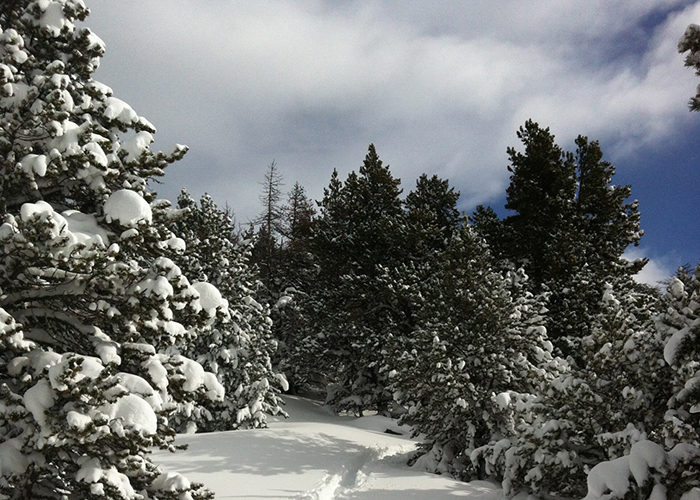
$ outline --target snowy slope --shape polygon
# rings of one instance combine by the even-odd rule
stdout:
[[[335,416],[317,403],[302,398],[286,397],[289,419],[272,419],[268,429],[236,431],[180,436],[177,443],[190,445],[188,450],[172,454],[160,451],[154,453],[154,462],[161,464],[164,469],[181,472],[191,480],[203,483],[214,492],[218,500],[275,499],[321,500],[341,499],[364,500],[433,500],[463,498],[475,500],[503,500],[504,496],[499,488],[490,483],[478,481],[467,484],[444,477],[426,473],[406,466],[406,457],[414,448],[415,443],[408,438],[406,428],[400,428],[390,419],[374,416],[360,418]],[[401,432],[401,437],[385,433],[386,428]]]

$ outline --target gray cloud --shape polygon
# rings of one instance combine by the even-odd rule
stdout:
[[[685,104],[696,83],[692,72],[684,68],[674,46],[688,23],[700,18],[700,6],[679,2],[638,1],[633,3],[552,1],[535,3],[442,1],[432,2],[323,2],[199,2],[178,0],[94,2],[87,24],[107,43],[107,54],[96,76],[159,128],[156,146],[166,150],[176,141],[192,147],[182,164],[171,168],[158,192],[172,200],[183,185],[196,195],[207,191],[221,204],[229,202],[242,222],[257,213],[259,185],[266,165],[275,158],[289,188],[297,180],[319,199],[334,167],[344,174],[360,165],[370,141],[409,190],[420,173],[436,173],[451,180],[462,192],[465,206],[494,199],[501,194],[507,182],[505,147],[516,144],[515,131],[529,117],[551,127],[564,146],[580,133],[602,140],[604,150],[612,157],[671,138],[690,123]]]

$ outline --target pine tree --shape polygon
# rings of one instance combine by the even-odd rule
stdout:
[[[700,375],[698,368],[700,357],[700,264],[691,273],[681,269],[670,283],[663,301],[665,309],[657,324],[658,329],[664,340],[663,358],[672,371],[671,386],[671,396],[667,403],[668,410],[664,416],[665,422],[663,434],[665,448],[667,452],[668,474],[663,483],[673,495],[677,497],[700,488]]]
[[[0,5],[0,113],[1,209],[0,315],[3,321],[0,355],[0,444],[4,455],[0,492],[8,498],[170,498],[172,484],[148,458],[151,446],[173,447],[173,419],[186,418],[188,410],[221,400],[224,388],[196,362],[182,355],[204,326],[221,311],[221,304],[202,295],[171,260],[184,246],[166,227],[177,214],[147,190],[147,181],[186,152],[180,145],[171,154],[151,153],[153,126],[91,77],[104,51],[102,41],[89,30],[74,25],[89,14],[81,1],[33,2],[22,0]],[[181,477],[173,477],[183,495],[208,499],[211,494]]]
[[[454,231],[460,223],[460,214],[456,207],[460,193],[449,186],[449,181],[440,179],[435,175],[429,179],[425,173],[419,177],[416,183],[416,188],[407,195],[404,204],[407,212],[410,235],[409,251],[413,262],[424,254],[428,257],[433,251],[445,248]]]
[[[697,75],[700,76],[700,59],[697,54],[700,54],[700,25],[692,24],[687,27],[685,32],[678,42],[678,50],[681,54],[689,52],[685,59],[685,66],[694,68]],[[696,95],[690,99],[689,105],[690,111],[700,111],[700,88],[696,90]]]
[[[628,455],[637,442],[658,438],[663,424],[663,408],[668,395],[669,372],[659,362],[663,344],[653,325],[655,305],[647,293],[620,284],[616,286],[604,284],[596,314],[590,317],[589,334],[581,340],[578,350],[579,364],[561,365],[562,373],[527,399],[514,398],[508,408],[517,431],[505,441],[493,441],[474,454],[485,460],[489,474],[499,479],[507,493],[513,494],[524,488],[535,494],[543,496],[582,497],[586,491],[588,471],[600,463]]]
[[[380,372],[383,365],[383,346],[387,334],[383,304],[374,299],[375,279],[382,271],[382,267],[392,267],[401,257],[403,236],[405,232],[405,215],[400,197],[400,180],[393,177],[388,166],[384,166],[373,145],[369,149],[359,173],[351,172],[342,184],[335,170],[321,204],[321,213],[314,225],[311,247],[319,268],[317,284],[308,302],[310,324],[305,327],[304,345],[317,349],[317,378],[324,377],[333,383],[328,401],[340,409],[351,409],[361,414],[364,409],[387,409],[391,401],[391,394],[386,391],[385,376]]]
[[[500,222],[492,210],[478,209],[472,219],[478,231],[487,238],[497,260],[504,260],[523,265],[532,282],[533,293],[547,292],[549,296],[547,328],[549,336],[565,354],[576,352],[576,342],[589,334],[589,319],[596,314],[595,305],[600,303],[603,282],[628,282],[646,263],[645,258],[630,263],[622,255],[630,244],[637,245],[643,234],[639,226],[640,216],[637,201],[627,202],[631,192],[630,186],[611,185],[615,170],[611,164],[602,160],[603,154],[598,143],[580,135],[576,140],[576,153],[564,152],[554,141],[554,135],[529,120],[517,133],[526,149],[521,153],[509,147],[511,179],[507,192],[507,208],[517,212]]]
[[[456,231],[439,257],[414,266],[410,265],[389,281],[387,288],[397,296],[396,301],[410,302],[414,317],[411,332],[395,339],[390,372],[395,399],[407,410],[401,420],[412,424],[414,434],[424,436],[417,465],[433,472],[449,473],[464,479],[478,477],[480,466],[470,461],[472,451],[492,440],[498,441],[515,433],[502,408],[511,393],[534,393],[541,383],[552,379],[556,370],[551,354],[552,346],[546,339],[541,316],[542,304],[523,288],[527,279],[522,270],[502,274],[491,270],[491,260],[485,242],[467,225]]]
[[[184,189],[178,199],[179,208],[188,210],[187,216],[175,224],[174,231],[182,237],[186,245],[186,252],[177,260],[182,267],[191,270],[191,278],[196,281],[195,286],[215,285],[229,307],[196,338],[187,353],[216,375],[226,391],[226,399],[209,411],[198,427],[203,430],[226,430],[241,427],[265,427],[267,414],[283,413],[280,407],[281,402],[276,394],[281,389],[286,387],[286,380],[271,369],[271,358],[276,350],[276,343],[272,339],[269,308],[263,306],[254,299],[253,283],[258,279],[255,272],[248,264],[252,245],[247,241],[236,243],[231,215],[219,209],[209,195],[202,195],[199,206]]]
[[[506,220],[506,224],[513,233],[516,244],[511,249],[511,260],[518,265],[526,264],[525,269],[529,277],[538,285],[556,279],[570,271],[573,257],[580,242],[574,230],[574,202],[576,186],[574,155],[565,152],[554,143],[554,137],[547,129],[543,129],[529,119],[517,133],[526,150],[522,153],[513,148],[507,148],[511,164],[507,169],[512,173],[510,185],[507,189],[507,202],[505,208],[517,212]]]
[[[312,202],[307,196],[304,188],[297,181],[288,195],[287,205],[283,206],[283,234],[286,239],[280,251],[279,281],[280,285],[273,297],[274,302],[271,311],[273,322],[273,336],[279,341],[279,349],[274,361],[276,366],[286,374],[292,391],[296,391],[298,387],[304,385],[307,371],[305,365],[306,351],[301,334],[305,321],[304,302],[309,300],[311,291],[315,285],[316,272],[310,242],[316,212]]]
[[[480,235],[488,242],[490,251],[496,265],[507,268],[511,265],[509,259],[511,244],[510,239],[512,235],[506,226],[505,222],[501,220],[493,209],[482,205],[478,205],[473,213],[469,218],[469,222]]]
[[[296,182],[288,195],[287,205],[283,207],[282,234],[286,237],[289,242],[288,246],[294,247],[300,244],[310,236],[312,222],[316,212],[311,200],[308,197],[303,186]]]
[[[690,498],[700,489],[700,439],[698,435],[698,410],[700,403],[698,385],[698,316],[700,292],[700,266],[693,271],[681,268],[668,283],[667,291],[661,300],[662,307],[656,318],[656,328],[651,331],[660,337],[656,344],[661,346],[655,353],[657,364],[651,376],[658,380],[660,372],[667,376],[659,392],[666,396],[666,401],[656,402],[649,412],[656,420],[661,422],[655,432],[648,432],[638,435],[624,455],[611,457],[592,468],[588,475],[588,500],[599,500],[608,498],[611,490],[618,498]],[[609,473],[614,468],[619,475],[628,477],[630,481],[616,485]],[[641,391],[635,391],[638,400]]]

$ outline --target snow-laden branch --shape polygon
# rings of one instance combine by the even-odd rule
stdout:
[[[0,298],[0,306],[6,307],[16,303],[63,296],[80,296],[85,294],[86,286],[86,282],[74,279],[68,282],[54,285],[49,285],[45,288],[38,288],[26,290],[22,290],[17,292],[6,294]]]

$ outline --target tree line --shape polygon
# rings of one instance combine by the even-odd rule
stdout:
[[[695,373],[697,344],[687,325],[695,325],[698,291],[698,273],[681,269],[670,282],[668,294],[633,280],[647,260],[627,261],[623,252],[642,238],[638,202],[629,200],[632,187],[613,185],[614,167],[604,160],[599,142],[579,136],[573,152],[563,150],[548,129],[529,120],[516,132],[522,147],[509,149],[511,179],[506,192],[506,207],[513,214],[500,219],[492,208],[480,206],[468,217],[457,211],[459,193],[444,179],[422,175],[403,199],[399,183],[371,145],[362,165],[342,182],[335,170],[314,215],[307,200],[305,232],[290,237],[281,231],[271,238],[264,225],[251,261],[261,269],[261,300],[284,305],[273,308],[273,336],[279,340],[278,364],[293,388],[320,387],[332,407],[359,415],[369,410],[397,417],[425,439],[413,460],[422,468],[466,479],[490,478],[499,480],[510,495],[524,489],[536,494],[572,498],[591,494],[586,481],[594,468],[651,447],[663,460],[649,465],[643,478],[630,472],[628,492],[644,497],[663,488],[671,499],[698,482],[697,455],[682,454],[697,438]],[[285,226],[285,210],[279,209],[279,227]]]

